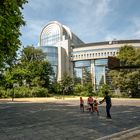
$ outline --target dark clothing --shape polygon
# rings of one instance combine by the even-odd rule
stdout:
[[[84,104],[80,104],[81,109],[83,106],[84,108]]]
[[[104,99],[105,99],[106,103],[106,108],[107,118],[110,118],[111,119],[110,111],[111,105],[111,100],[110,96],[106,95]]]
[[[107,118],[110,118],[111,119],[110,111],[111,105],[106,105],[106,108]]]
[[[93,103],[89,103],[90,106],[92,111],[94,112]]]
[[[107,105],[111,105],[111,100],[110,96],[106,95],[104,99],[105,99]]]

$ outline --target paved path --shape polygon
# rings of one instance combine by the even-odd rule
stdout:
[[[136,140],[140,139],[140,100],[133,100],[123,99],[119,100],[117,99],[113,99],[113,106],[111,110],[112,120],[106,120],[105,105],[99,106],[100,114],[99,118],[95,113],[92,114],[86,111],[85,113],[79,111],[79,99],[64,99],[66,100],[58,99],[36,98],[33,99],[16,99],[12,103],[10,99],[6,100],[0,100],[0,140],[86,140],[94,140],[99,139],[97,140],[121,139],[125,139],[129,140],[130,138]]]

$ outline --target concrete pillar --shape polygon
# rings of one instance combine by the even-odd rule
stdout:
[[[93,88],[94,92],[96,90],[96,86],[95,75],[95,65],[94,60],[91,60],[91,73],[92,79],[92,83],[94,87]]]

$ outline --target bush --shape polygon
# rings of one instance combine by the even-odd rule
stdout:
[[[74,92],[77,94],[81,93],[83,90],[84,89],[82,85],[78,83],[79,84],[76,84],[74,88]]]
[[[53,83],[52,88],[50,91],[56,94],[61,94],[62,93],[62,89],[60,83]]]
[[[97,95],[103,97],[101,96],[105,96],[104,92],[105,94],[105,91],[109,91],[109,86],[105,84],[104,84],[102,85],[101,85],[97,92]]]
[[[29,88],[25,86],[20,86],[22,87],[15,87],[14,90],[14,97],[17,98],[28,97],[32,97],[32,94]]]
[[[37,87],[33,87],[31,91],[32,92],[32,96],[35,97],[49,97],[52,96],[48,93],[48,89],[47,88]]]
[[[7,98],[8,96],[7,91],[2,87],[0,87],[0,98]]]
[[[83,84],[84,91],[86,91],[90,94],[92,95],[93,93],[93,86],[91,82],[86,83],[84,86]]]
[[[23,87],[17,87],[10,89],[5,90],[3,87],[0,87],[0,98],[5,98],[12,97],[16,98],[31,97],[48,97],[52,96],[48,93],[48,89],[40,87],[35,87],[29,88],[25,86],[21,86]]]
[[[82,91],[80,94],[80,96],[89,96],[89,93],[86,91]]]
[[[92,83],[89,82],[84,85],[79,84],[75,85],[74,89],[75,93],[75,95],[83,96],[87,96],[95,94],[93,92],[93,88]]]

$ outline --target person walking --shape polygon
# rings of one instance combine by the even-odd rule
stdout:
[[[103,100],[98,103],[102,104],[105,100],[106,104],[106,107],[107,119],[111,119],[112,118],[110,113],[111,105],[112,107],[111,98],[108,94],[108,91],[105,91],[105,96]]]

